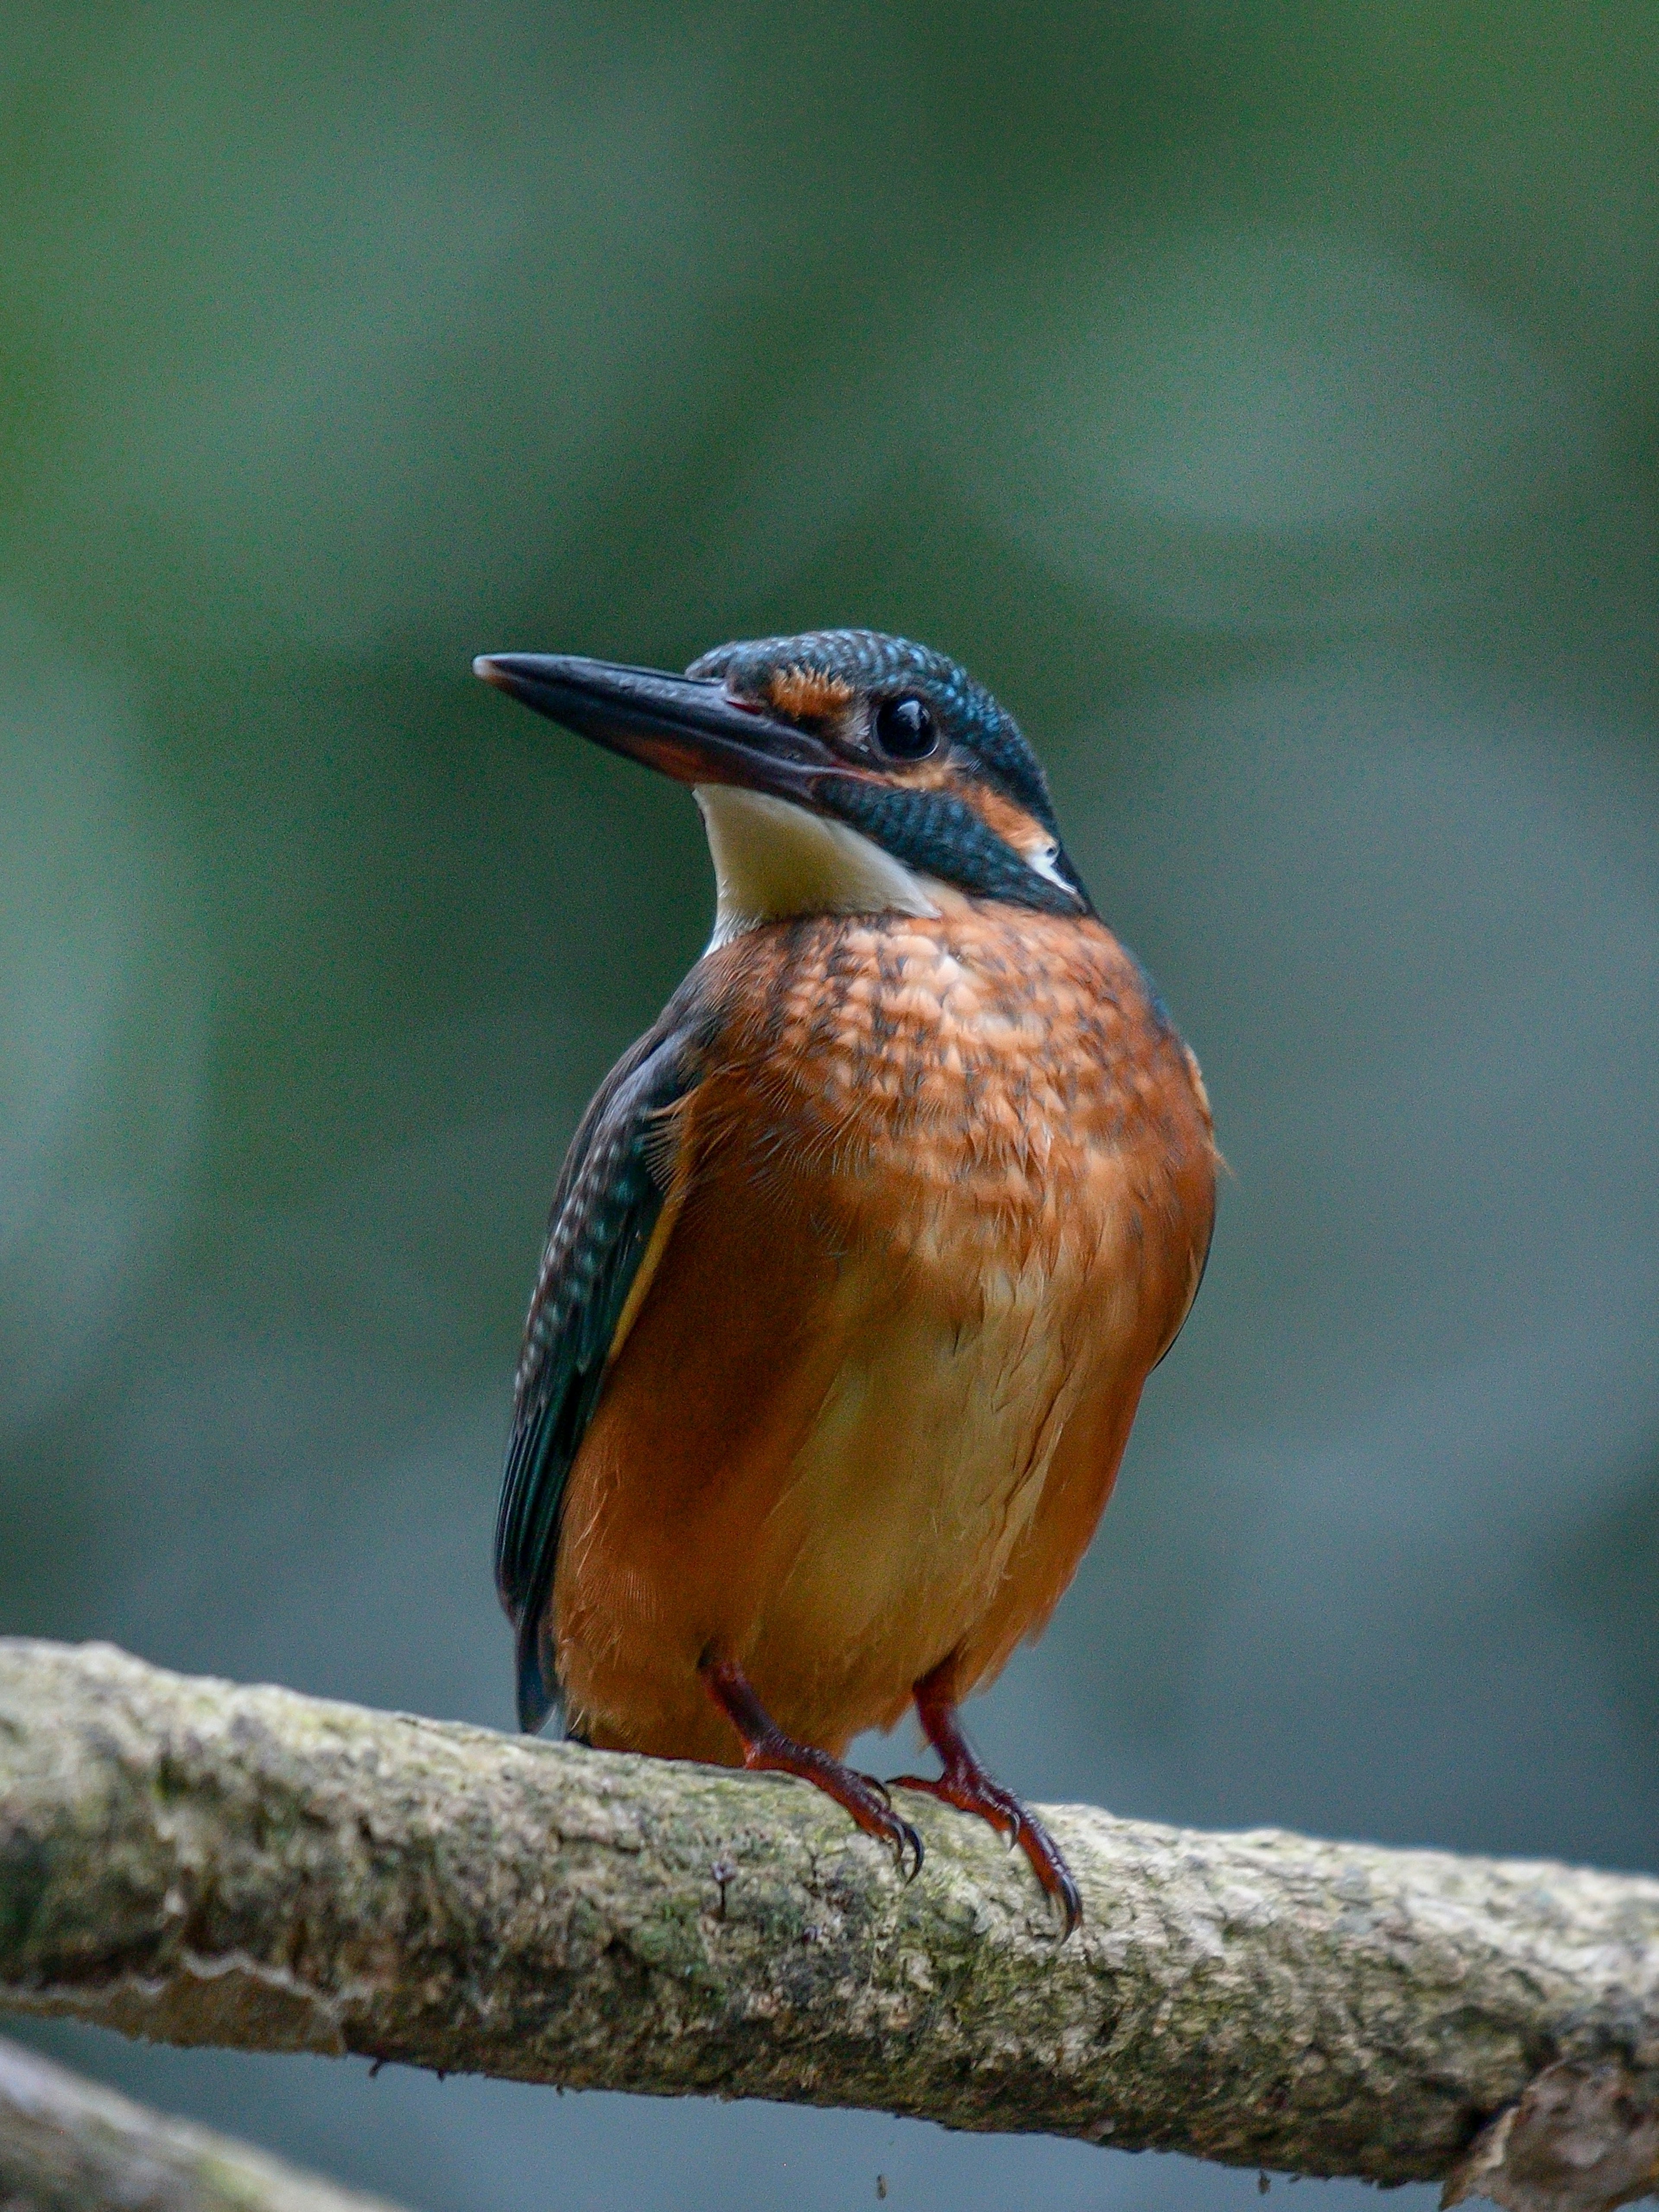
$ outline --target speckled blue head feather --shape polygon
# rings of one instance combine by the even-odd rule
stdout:
[[[862,692],[915,692],[928,701],[952,744],[972,756],[990,781],[1056,836],[1059,830],[1045,773],[1013,717],[963,668],[942,653],[905,639],[863,629],[835,629],[729,643],[702,655],[686,672],[693,677],[721,676],[738,690],[759,690],[770,672],[782,665],[808,668]]]
[[[859,746],[860,717],[867,724],[883,701],[910,696],[924,702],[942,740],[939,758],[947,763],[955,787],[906,779],[902,763],[886,780],[827,779],[814,794],[817,808],[841,819],[910,867],[983,896],[1058,912],[1090,911],[1087,893],[1060,848],[1053,803],[1044,771],[1013,718],[986,689],[944,653],[907,640],[866,630],[841,629],[730,643],[701,657],[687,672],[694,678],[720,678],[732,694],[781,706],[804,700],[809,723],[816,690],[832,743],[837,718],[847,718],[842,738]],[[1036,865],[1003,835],[981,795],[989,793],[1007,802],[1047,848]]]

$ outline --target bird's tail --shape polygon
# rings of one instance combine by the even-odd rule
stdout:
[[[526,1607],[516,1623],[516,1698],[520,1728],[527,1734],[538,1734],[558,1700],[550,1645],[538,1609]]]

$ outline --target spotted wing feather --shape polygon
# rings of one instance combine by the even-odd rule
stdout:
[[[565,1485],[604,1382],[616,1333],[672,1181],[675,1135],[668,1115],[696,1081],[696,1032],[671,1009],[612,1070],[588,1109],[566,1156],[552,1206],[548,1238],[527,1320],[515,1386],[514,1414],[496,1526],[495,1568],[498,1591],[516,1633],[518,1711],[521,1727],[532,1732],[544,1723],[556,1697],[546,1613],[556,1564]]]

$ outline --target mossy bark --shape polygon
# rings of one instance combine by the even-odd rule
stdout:
[[[918,1796],[903,1801],[927,1845],[924,1871],[908,1885],[835,1807],[803,1784],[506,1738],[483,1730],[164,1673],[112,1650],[0,1642],[0,2008],[71,2015],[160,2040],[342,2053],[572,2086],[876,2107],[967,2129],[1047,2131],[1301,2173],[1457,2181],[1475,2141],[1550,2068],[1608,2083],[1634,2129],[1659,2112],[1659,1881],[1312,1840],[1273,1832],[1200,1835],[1065,1808],[1047,1814],[1080,1880],[1086,1921],[1064,1945],[1027,1864],[980,1826]],[[1501,2196],[1489,2159],[1474,2186]]]

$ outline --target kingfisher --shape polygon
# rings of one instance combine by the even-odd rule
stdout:
[[[479,658],[475,673],[569,730],[690,786],[705,824],[717,889],[712,939],[663,1012],[600,1085],[565,1156],[525,1330],[496,1531],[497,1589],[515,1633],[519,1721],[532,1732],[559,1706],[568,1735],[592,1746],[783,1772],[817,1784],[914,1874],[923,1846],[884,1784],[843,1763],[851,1739],[915,1711],[943,1771],[891,1785],[929,1792],[1022,1847],[1069,1936],[1082,1911],[1076,1881],[1046,1826],[985,1768],[961,1726],[959,1705],[1043,1628],[1080,1562],[1111,1491],[1146,1376],[1174,1342],[1198,1290],[1212,1237],[1218,1155],[1201,1074],[1142,968],[1102,921],[1060,842],[1046,775],[1012,717],[951,659],[902,638],[846,629],[725,644],[678,675],[574,656],[509,652]]]

